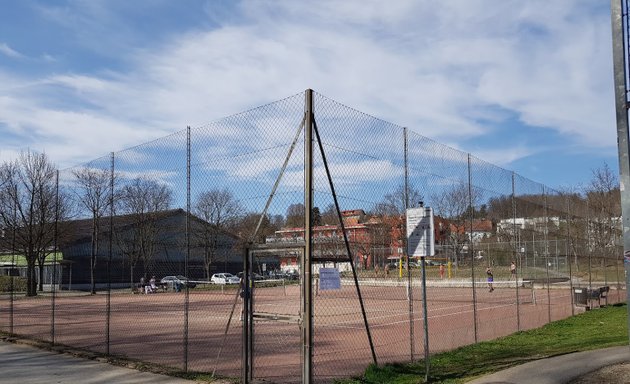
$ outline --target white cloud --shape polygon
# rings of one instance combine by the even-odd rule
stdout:
[[[125,64],[130,68],[92,72],[72,71],[13,83],[0,101],[0,120],[16,134],[23,135],[26,145],[44,148],[62,163],[82,160],[194,126],[311,88],[326,96],[429,137],[461,147],[462,140],[482,137],[514,116],[523,123],[551,130],[575,146],[610,148],[615,145],[610,52],[610,24],[606,7],[599,7],[585,1],[491,1],[485,0],[428,2],[406,1],[387,2],[331,1],[309,3],[293,2],[243,1],[235,13],[221,10],[221,26],[214,29],[196,29],[173,35],[158,46],[126,50]],[[108,9],[107,2],[74,10],[40,7],[43,14],[70,29],[75,25],[91,37],[110,26],[121,26],[121,20]],[[297,126],[277,120],[252,126],[207,125],[210,136],[233,137],[236,128],[246,131],[233,145],[242,144],[272,145],[292,138]],[[477,156],[502,165],[536,153],[538,149],[521,145],[511,148],[501,143],[501,150],[478,149]],[[120,41],[132,41],[131,28],[119,28]],[[253,135],[250,130],[264,126],[268,135]],[[13,77],[6,70],[0,69],[0,80]],[[103,24],[93,25],[95,18],[102,18]],[[119,44],[108,38],[110,49]],[[387,140],[378,136],[378,148]],[[488,147],[497,146],[488,136]],[[212,2],[204,10],[211,15]],[[491,128],[480,121],[491,121]]]
[[[24,57],[22,54],[13,49],[8,45],[5,43],[0,43],[0,53],[1,53],[11,58],[20,58]]]

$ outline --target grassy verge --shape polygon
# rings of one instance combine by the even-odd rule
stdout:
[[[623,304],[590,311],[567,319],[554,322],[537,329],[520,332],[496,340],[483,342],[432,356],[429,379],[430,383],[462,383],[477,377],[530,361],[547,357],[575,352],[628,344],[627,307]],[[424,361],[412,364],[394,364],[381,367],[369,367],[362,378],[339,381],[345,384],[357,383],[366,384],[387,383],[400,384],[423,383],[425,375]]]

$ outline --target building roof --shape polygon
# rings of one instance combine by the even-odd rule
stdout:
[[[69,226],[63,239],[67,242],[78,242],[84,240],[90,240],[92,235],[92,218],[86,219],[70,220],[63,223]],[[138,214],[128,214],[113,216],[113,226],[118,229],[130,227],[136,223]],[[186,217],[186,211],[180,208],[154,212],[153,213],[156,220],[162,220],[178,216]],[[104,216],[99,219],[101,227],[100,234],[109,234],[110,216]],[[199,217],[191,214],[191,220],[202,224],[211,225]],[[226,231],[222,231],[224,234],[233,238],[238,238],[235,234],[230,233]]]

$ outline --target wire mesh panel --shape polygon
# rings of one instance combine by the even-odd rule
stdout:
[[[13,286],[15,283],[11,281],[12,276],[2,278],[2,282],[3,286],[0,295],[0,331],[7,332],[12,332],[12,322],[13,318],[12,314],[13,306],[13,299],[14,291]]]
[[[485,340],[507,335],[519,329],[518,309],[520,305],[531,304],[530,283],[523,283],[523,277],[518,275],[516,233],[513,202],[513,193],[512,173],[503,169],[471,156],[470,161],[471,174],[472,216],[469,233],[471,244],[474,249],[474,259],[478,262],[476,275],[478,283],[477,301],[481,303],[478,309],[478,318],[479,340]]]
[[[408,136],[408,160],[410,195],[417,195],[416,200],[422,200],[425,206],[433,208],[435,229],[435,256],[425,259],[425,267],[427,283],[426,303],[428,323],[430,353],[445,350],[475,342],[475,306],[473,301],[472,278],[473,258],[468,236],[470,220],[469,216],[468,159],[466,154],[440,144],[409,131]],[[418,319],[422,319],[423,307],[421,285],[421,264],[422,260],[418,259],[416,268],[412,275],[414,283],[414,313],[418,314]],[[419,321],[414,325],[415,341],[415,349],[421,358],[424,351],[424,323]]]
[[[253,247],[252,288],[246,290],[253,300],[251,319],[253,323],[253,377],[276,383],[296,383],[301,382],[301,372],[302,362],[300,356],[301,345],[300,279],[296,269],[286,268],[294,260],[301,260],[304,249],[296,244],[276,242],[271,244],[263,250]]]
[[[567,201],[567,195],[545,187],[547,201],[547,234],[546,257],[546,266],[549,280],[548,285],[548,295],[550,303],[550,313],[551,321],[563,319],[572,315],[574,311],[572,307],[572,283],[570,280],[570,271],[569,267],[567,226],[568,226],[566,211]]]
[[[522,329],[529,329],[541,326],[549,322],[549,303],[547,292],[544,288],[548,280],[546,264],[547,234],[548,225],[544,191],[543,186],[517,175],[514,178],[515,216],[520,225],[517,229],[517,240],[519,274],[523,280],[531,282],[535,290],[536,306],[532,308],[520,307],[520,321]]]
[[[59,285],[54,298],[54,311],[55,342],[66,345],[83,348],[103,353],[107,353],[107,322],[109,314],[107,304],[107,299],[110,277],[108,273],[109,257],[109,224],[111,197],[111,156],[107,156],[73,168],[67,169],[60,173],[60,190],[65,192],[76,208],[73,220],[67,220],[60,223],[59,243],[60,257],[58,261],[59,271]],[[83,308],[80,315],[77,315],[77,308]]]
[[[112,220],[112,254],[110,272],[112,288],[117,288],[111,295],[110,334],[110,352],[145,361],[176,367],[184,367],[186,360],[182,339],[185,327],[184,307],[186,296],[175,290],[166,277],[181,275],[187,277],[185,250],[186,218],[185,204],[186,200],[186,131],[182,132],[115,154],[114,213]]]
[[[404,195],[403,132],[402,128],[364,114],[319,95],[315,95],[315,121],[320,141],[315,144],[314,169],[315,206],[319,207],[320,217],[313,234],[314,258],[323,260],[315,264],[316,279],[323,278],[319,270],[333,270],[340,274],[340,287],[332,289],[320,289],[315,298],[313,370],[317,382],[327,382],[342,376],[361,374],[366,362],[373,362],[373,350],[379,362],[398,361],[409,357],[410,333],[409,295],[394,265],[401,262],[403,236],[401,214],[404,210]],[[341,216],[337,213],[333,198],[337,198]]]
[[[368,364],[419,360],[429,354],[539,326],[584,310],[584,306],[575,305],[574,289],[589,290],[589,307],[598,292],[597,305],[625,301],[618,196],[603,173],[584,193],[559,192],[403,128],[345,106],[316,93],[314,97],[314,125],[306,127],[305,94],[300,94],[61,171],[54,182],[54,168],[45,170],[40,228],[46,235],[37,252],[28,252],[21,233],[29,226],[18,222],[17,204],[26,197],[3,167],[0,191],[0,290],[0,330],[48,341],[219,376],[236,377],[241,374],[243,341],[242,302],[238,280],[244,268],[245,249],[255,250],[252,263],[253,379],[269,382],[301,382],[306,352],[312,352],[312,372],[315,382],[331,382],[339,378],[360,374]],[[313,318],[304,318],[304,282],[299,279],[305,241],[305,131],[313,128],[313,163],[312,252]],[[422,206],[434,209],[435,256],[407,258],[405,209]],[[309,323],[313,328],[313,350],[300,339]]]
[[[53,260],[58,256],[54,246],[56,237],[55,224],[58,220],[58,173],[44,155],[28,151],[21,153],[18,159],[10,163],[3,163],[0,167],[0,241],[2,294],[8,294],[7,306],[1,309],[8,312],[8,330],[18,334],[23,334],[36,339],[51,341],[53,337],[51,289],[54,285],[49,272],[53,270]],[[5,304],[3,299],[0,304]]]
[[[238,374],[241,364],[242,323],[239,319],[242,305],[234,284],[224,284],[220,277],[229,274],[240,277],[243,266],[244,245],[291,241],[302,235],[298,227],[303,227],[303,136],[304,96],[300,94],[191,130],[191,211],[195,224],[191,229],[191,251],[196,264],[189,267],[198,269],[204,280],[218,282],[221,290],[212,285],[209,292],[204,292],[203,310],[207,300],[212,300],[212,316],[196,317],[197,312],[203,309],[191,301],[191,317],[195,315],[195,324],[191,324],[191,354],[204,358],[192,365],[197,369],[211,370],[218,375],[234,376]],[[274,380],[282,376],[292,380],[300,377],[299,334],[296,324],[287,331],[286,324],[263,320],[254,320],[254,374],[257,379]],[[288,276],[294,277],[297,270],[297,258],[284,253],[266,255],[271,260],[256,258],[255,271],[262,278],[288,282]],[[254,290],[256,310],[287,301],[299,309],[299,290],[295,279],[290,284],[275,286],[271,283]],[[285,300],[274,295],[279,291],[291,293]],[[281,366],[289,371],[275,369]]]

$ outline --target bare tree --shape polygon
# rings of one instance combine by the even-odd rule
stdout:
[[[120,222],[120,226],[115,231],[115,236],[117,243],[123,254],[130,262],[130,283],[133,288],[134,276],[134,270],[138,262],[143,261],[144,275],[158,247],[157,241],[163,229],[157,224],[161,212],[168,209],[172,200],[172,191],[168,186],[146,178],[136,178],[122,188],[117,194],[118,212],[128,215]]]
[[[285,226],[292,228],[297,228],[304,227],[304,221],[305,209],[304,205],[300,203],[295,203],[297,204],[292,204],[287,208]]]
[[[381,242],[390,242],[386,245],[382,243],[379,250],[380,252],[379,256],[383,257],[389,257],[381,254],[386,250],[388,255],[397,256],[401,256],[398,251],[404,242],[405,233],[404,229],[405,225],[406,205],[406,194],[404,184],[400,184],[395,188],[393,192],[386,194],[381,201],[374,206],[372,213],[379,218],[378,220],[382,223],[382,227],[374,230],[381,232],[379,237]],[[412,185],[408,189],[408,208],[415,207],[424,199],[420,191]],[[389,231],[386,235],[385,231]]]
[[[395,190],[391,193],[386,194],[381,202],[377,203],[374,208],[374,214],[381,216],[401,216],[405,214],[406,201],[405,186],[402,184],[397,186]],[[411,208],[417,206],[424,199],[420,191],[411,185],[408,190],[408,207]]]
[[[67,204],[66,200],[58,198],[56,183],[56,170],[46,155],[28,151],[20,154],[19,158],[12,162],[3,163],[0,167],[0,178],[2,186],[0,190],[0,220],[4,228],[11,228],[15,233],[15,248],[26,257],[27,267],[27,296],[37,296],[37,285],[36,266],[39,266],[39,290],[43,289],[43,277],[45,258],[53,252],[55,236],[55,222],[62,219],[66,211],[60,204]]]
[[[253,212],[244,214],[239,220],[234,231],[239,237],[239,242],[238,247],[243,247],[245,242],[250,241],[250,240],[256,243],[264,243],[266,238],[272,235],[281,228],[282,222],[275,216],[270,217],[269,215],[264,216],[261,222],[261,213]],[[260,220],[260,227],[254,238],[254,232],[259,222]]]
[[[590,223],[587,234],[591,239],[590,245],[600,252],[610,254],[614,253],[613,249],[621,235],[620,232],[620,219],[621,215],[619,183],[616,175],[612,172],[606,163],[600,168],[593,170],[593,176],[589,184],[586,188],[585,193],[589,209]]]
[[[467,184],[457,184],[439,194],[433,195],[431,199],[435,213],[440,216],[449,220],[453,226],[446,231],[448,235],[447,240],[456,252],[460,251],[463,245],[472,240],[467,234],[467,224],[470,220],[471,216],[475,213],[475,207],[481,199],[482,191],[475,187],[469,189]]]
[[[91,288],[92,295],[96,293],[95,284],[95,271],[99,246],[100,220],[106,212],[110,205],[110,189],[111,175],[107,170],[87,167],[72,171],[78,187],[76,191],[76,197],[81,207],[91,214],[92,224],[91,243],[90,266]]]
[[[383,267],[387,262],[387,257],[391,254],[392,236],[391,220],[389,221],[380,221],[370,225],[371,235],[371,249],[370,251],[373,256],[374,260],[373,262],[374,266],[379,266]]]
[[[210,277],[210,268],[216,257],[222,234],[234,227],[238,221],[243,215],[244,210],[241,205],[228,190],[210,190],[199,195],[194,207],[193,214],[205,221],[201,225],[193,227],[192,234],[195,239],[196,245],[202,248],[204,259],[204,268],[207,279]]]
[[[321,214],[321,223],[324,225],[337,225],[339,224],[339,220],[336,209],[335,205],[331,203],[326,208]]]

